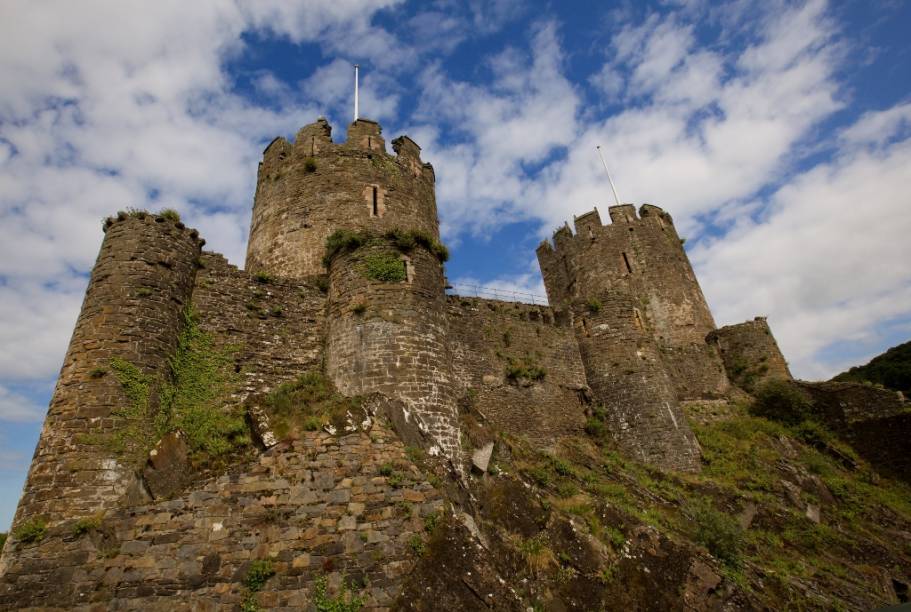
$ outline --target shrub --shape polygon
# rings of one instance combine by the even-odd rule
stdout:
[[[420,534],[413,534],[409,540],[409,545],[414,553],[422,557],[426,551],[426,546],[424,540]]]
[[[316,579],[313,586],[313,604],[318,612],[359,612],[364,604],[364,597],[357,596],[350,592],[350,588],[343,579],[339,594],[333,598],[328,597],[327,577],[323,576]]]
[[[539,381],[545,378],[546,372],[543,368],[535,364],[520,359],[520,361],[513,361],[507,364],[505,375],[508,381],[515,383],[523,381]]]
[[[328,268],[331,261],[336,255],[341,253],[355,250],[368,242],[369,237],[366,233],[340,229],[331,234],[326,240],[326,253],[323,259],[324,266]]]
[[[367,305],[364,303],[357,303],[352,308],[352,312],[357,315],[360,315],[365,313],[367,309]]]
[[[313,158],[307,158],[304,162],[304,168],[306,172],[311,173],[315,172],[317,168],[317,164]]]
[[[693,505],[690,509],[695,528],[694,536],[697,542],[705,546],[711,554],[720,560],[729,567],[735,569],[740,566],[740,550],[742,538],[742,530],[738,522],[732,517],[712,507],[708,501]]]
[[[329,379],[319,372],[306,372],[294,380],[284,383],[267,395],[263,400],[276,428],[276,432],[281,436],[280,430],[288,431],[295,424],[306,430],[316,430],[329,423],[340,429],[346,425],[348,412],[357,413],[360,409],[360,398],[348,398],[339,393]]]
[[[594,437],[601,437],[604,432],[604,423],[600,419],[594,418],[589,418],[584,427],[585,432],[590,435]]]
[[[813,405],[812,399],[794,385],[785,380],[773,379],[768,381],[759,388],[755,395],[755,400],[749,408],[751,414],[791,425],[797,424],[805,420],[810,416]]]
[[[81,536],[100,527],[101,523],[101,515],[94,515],[96,516],[87,517],[77,520],[73,527],[72,532],[75,537]]]
[[[274,281],[274,277],[266,272],[258,272],[254,274],[254,280],[261,284],[268,284]]]
[[[327,276],[321,275],[314,279],[313,283],[316,288],[323,293],[327,293],[329,288],[329,280]]]
[[[45,536],[47,532],[47,526],[45,521],[41,518],[36,518],[25,521],[12,531],[14,537],[19,541],[23,543],[31,543],[40,542]]]
[[[158,214],[159,217],[163,219],[177,223],[181,221],[180,214],[175,210],[170,208],[166,208],[161,210]]]
[[[363,263],[363,272],[367,278],[381,282],[401,282],[406,280],[406,272],[404,263],[398,256],[388,253],[382,253],[366,256]]]
[[[600,312],[602,308],[602,302],[596,298],[593,298],[588,300],[587,304],[586,304],[589,311],[594,314]]]
[[[409,230],[393,229],[385,234],[384,237],[389,240],[400,250],[404,252],[409,252],[417,246],[424,247],[434,255],[440,262],[445,263],[449,258],[449,253],[447,248],[441,243],[427,233],[417,230]]]
[[[271,559],[253,560],[248,569],[244,582],[245,586],[252,592],[256,592],[260,591],[268,579],[276,574]]]

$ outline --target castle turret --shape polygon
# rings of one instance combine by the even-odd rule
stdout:
[[[387,154],[380,124],[367,119],[358,119],[349,126],[347,143],[333,143],[329,124],[323,119],[300,130],[293,144],[279,137],[266,148],[259,170],[246,263],[246,270],[290,277],[303,277],[325,273],[322,260],[326,238],[336,230],[343,229],[382,232],[395,228],[417,230],[433,236],[439,234],[434,188],[434,174],[431,165],[420,162],[420,148],[406,136],[392,142],[396,155]]]
[[[788,366],[769,327],[765,317],[756,317],[755,319],[740,324],[725,326],[710,333],[707,337],[707,341],[718,348],[731,381],[751,393],[762,383],[773,378],[788,380],[792,379]]]
[[[575,235],[567,225],[555,232],[552,245],[546,241],[536,250],[551,306],[572,311],[588,379],[596,400],[604,404],[615,423],[614,433],[626,449],[652,463],[676,469],[697,469],[699,449],[678,406],[678,400],[717,396],[729,387],[718,351],[705,343],[705,335],[715,327],[712,317],[671,220],[659,207],[644,205],[638,214],[632,205],[610,207],[611,225],[603,225],[597,209],[575,218]]]
[[[567,304],[601,291],[623,292],[633,297],[654,337],[678,397],[682,400],[720,396],[730,387],[716,349],[705,344],[705,336],[716,327],[712,316],[674,226],[671,216],[658,207],[646,204],[641,207],[638,216],[633,205],[612,206],[609,211],[612,224],[603,226],[597,209],[575,218],[576,235],[566,226],[554,234],[555,249],[538,249],[538,256],[551,305]]]
[[[202,242],[195,231],[160,216],[122,213],[110,220],[51,402],[13,525],[39,517],[51,524],[118,506],[124,498],[139,494],[135,458],[129,456],[129,442],[123,435],[141,419],[140,411],[154,410],[152,393],[143,394],[138,377],[129,397],[116,370],[119,363],[146,380],[163,379],[168,373],[168,359],[175,351],[184,308],[189,304]]]

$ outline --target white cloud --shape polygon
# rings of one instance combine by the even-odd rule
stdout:
[[[703,287],[720,324],[738,322],[759,314],[767,314],[783,351],[797,374],[809,378],[830,376],[848,364],[838,361],[826,362],[819,353],[836,342],[867,343],[876,332],[877,325],[911,313],[911,242],[907,238],[911,229],[906,169],[911,166],[911,138],[906,137],[882,148],[857,148],[853,138],[832,162],[819,165],[796,176],[770,197],[768,212],[757,221],[744,221],[722,238],[696,246],[691,254]],[[901,125],[893,119],[901,114],[902,106],[866,115],[845,132],[849,134],[866,134],[869,125],[892,126],[892,131],[879,132],[877,140],[890,140]]]
[[[44,407],[37,406],[25,397],[15,393],[0,384],[0,421],[28,422],[43,420],[46,411]],[[21,458],[18,453],[3,450],[0,454],[0,470]]]

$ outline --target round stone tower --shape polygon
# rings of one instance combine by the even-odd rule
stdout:
[[[168,375],[168,359],[176,349],[184,308],[189,304],[202,244],[197,232],[166,218],[147,214],[121,215],[108,221],[106,233],[62,367],[14,521],[14,526],[28,519],[41,519],[53,524],[67,519],[86,517],[101,510],[115,507],[124,496],[139,494],[134,465],[112,443],[126,425],[123,413],[132,404],[111,365],[116,360],[127,362],[151,379]]]
[[[571,312],[588,380],[596,400],[607,409],[615,437],[630,454],[655,465],[680,470],[698,470],[699,452],[697,443],[679,407],[678,400],[719,396],[730,388],[717,348],[706,343],[705,337],[714,327],[714,322],[669,215],[656,206],[644,205],[637,216],[634,206],[626,205],[610,207],[611,225],[602,225],[597,209],[575,219],[575,236],[567,225],[554,233],[553,244],[545,240],[536,251],[551,306]]]
[[[706,336],[715,329],[715,323],[675,228],[670,215],[658,207],[646,204],[641,207],[638,216],[633,205],[614,206],[609,209],[611,224],[603,226],[597,209],[575,218],[575,237],[567,225],[554,234],[555,251],[547,244],[538,248],[538,256],[551,305],[578,300],[595,292],[620,291],[632,296],[643,320],[651,330],[677,395],[681,400],[719,397],[730,388],[717,347],[707,345]]]
[[[343,393],[350,395],[380,392],[401,401],[408,413],[402,416],[429,437],[430,450],[455,459],[458,451],[457,412],[446,343],[445,292],[432,166],[421,162],[419,147],[406,135],[393,140],[394,156],[387,153],[379,124],[363,118],[350,124],[346,143],[332,143],[330,125],[322,119],[300,130],[293,145],[279,138],[267,147],[259,172],[246,266],[247,270],[297,278],[329,273],[326,373]],[[327,257],[327,237],[340,230],[357,233],[359,239]],[[396,230],[399,240],[388,236]]]
[[[394,228],[418,230],[432,236],[439,235],[434,186],[435,177],[432,167],[420,161],[420,148],[406,135],[392,141],[395,156],[387,154],[380,125],[367,119],[360,119],[349,125],[347,142],[338,144],[332,142],[330,125],[323,118],[299,130],[293,145],[283,138],[277,138],[266,148],[259,170],[246,262],[248,272],[263,272],[280,276],[305,277],[324,273],[323,259],[326,238],[336,230],[343,229],[383,232]]]

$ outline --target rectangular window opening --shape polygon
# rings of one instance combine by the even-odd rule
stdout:
[[[378,189],[374,186],[372,189],[372,216],[378,216]]]
[[[625,267],[627,271],[627,273],[632,273],[632,269],[627,255],[625,252],[622,252],[622,256]]]

